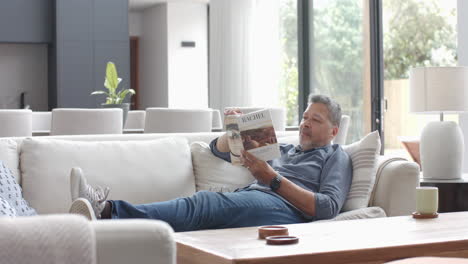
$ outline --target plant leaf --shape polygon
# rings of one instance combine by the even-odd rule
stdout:
[[[118,79],[118,75],[115,64],[113,62],[109,62],[107,63],[106,72],[106,77],[105,84],[107,81],[109,88],[108,89],[113,91],[114,93],[119,83]]]
[[[118,100],[121,104],[125,98],[128,94],[132,94],[131,95],[135,94],[135,91],[132,89],[126,89],[121,91],[117,94]]]
[[[114,103],[112,98],[111,97],[107,97],[106,100],[105,104],[113,104]]]
[[[93,95],[97,95],[104,94],[108,95],[108,93],[104,91],[100,90],[96,91],[95,91],[90,94]]]
[[[111,90],[113,88],[110,86],[110,82],[109,84],[108,80],[106,76],[105,79],[104,85],[107,89]]]

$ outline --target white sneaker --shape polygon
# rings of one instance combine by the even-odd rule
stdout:
[[[105,189],[98,186],[97,187],[93,187],[88,184],[80,168],[72,168],[70,176],[71,197],[72,201],[74,201],[70,209],[70,213],[74,209],[78,213],[82,214],[89,218],[90,220],[98,218],[101,218],[101,213],[104,209],[106,204],[106,200],[110,190],[107,186]],[[85,212],[87,211],[92,211],[92,214]],[[85,199],[78,199],[83,198]]]
[[[97,220],[96,215],[92,206],[90,202],[86,199],[82,198],[77,198],[79,199],[74,200],[69,210],[69,213],[73,214],[77,214],[85,216],[87,219],[92,220]]]

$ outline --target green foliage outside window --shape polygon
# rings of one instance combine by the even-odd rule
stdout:
[[[280,34],[282,49],[282,75],[280,79],[280,100],[282,104],[286,109],[287,113],[286,121],[288,126],[298,125],[298,58],[297,60],[298,52],[297,27],[297,0],[282,0],[280,3]]]
[[[362,137],[363,127],[363,66],[364,62],[363,51],[363,12],[362,1],[358,0],[337,0],[333,1],[322,1],[322,5],[314,9],[314,29],[313,44],[314,48],[312,53],[313,63],[312,93],[329,95],[341,104],[343,112],[351,117],[351,122],[348,133],[348,139],[352,142]]]
[[[312,69],[314,74],[311,78],[313,92],[327,94],[336,99],[341,104],[345,114],[350,115],[352,122],[349,133],[351,142],[362,137],[363,116],[370,113],[363,113],[363,67],[364,63],[363,42],[363,13],[362,0],[319,0],[314,2],[314,6],[313,23],[314,36],[311,36],[314,48],[311,54],[313,61]],[[397,79],[408,78],[409,68],[417,66],[452,66],[456,64],[456,36],[455,27],[449,18],[455,18],[455,8],[447,14],[440,7],[445,0],[384,0],[384,24],[387,29],[384,34],[384,63],[385,79]],[[281,101],[287,109],[287,125],[297,125],[298,98],[297,19],[297,9],[296,0],[281,0],[280,17],[280,28],[283,51],[282,58],[283,72],[280,85]]]
[[[440,6],[445,1],[439,0],[427,0],[423,1],[413,0],[384,0],[384,7],[385,13],[388,14],[388,29],[384,36],[384,61],[385,79],[405,79],[409,77],[409,69],[418,66],[451,66],[456,65],[456,37],[455,26],[450,23],[450,17],[455,18],[455,8],[451,10],[447,15]]]

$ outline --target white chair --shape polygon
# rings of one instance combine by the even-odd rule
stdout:
[[[95,134],[121,134],[123,125],[123,116],[122,109],[117,108],[101,109],[89,109],[67,108],[58,108],[52,110],[52,116],[51,135],[72,135]]]
[[[223,123],[221,115],[220,110],[216,109],[212,109],[213,113],[212,120],[212,129],[222,130],[223,128]]]
[[[32,111],[32,130],[34,134],[34,132],[45,133],[50,133],[51,127],[52,112],[38,112],[34,111],[33,113]]]
[[[342,145],[346,143],[346,140],[349,127],[350,120],[350,116],[346,115],[342,115],[340,123],[340,126],[337,134],[333,140],[333,143],[336,144],[340,144]]]
[[[269,109],[274,127],[276,131],[285,131],[286,125],[286,112],[284,108],[280,107],[225,107],[228,108],[235,108],[240,110],[245,114],[263,109]]]
[[[212,117],[213,113],[211,109],[186,109],[164,108],[147,108],[146,113],[144,133],[169,133],[192,132],[211,132],[212,128]]]
[[[29,109],[0,109],[0,137],[25,137],[32,136],[32,111]]]
[[[145,126],[145,120],[146,112],[143,110],[134,110],[128,112],[127,118],[126,122],[124,126],[124,130],[139,130],[143,131]]]

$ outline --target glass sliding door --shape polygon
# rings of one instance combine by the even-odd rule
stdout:
[[[309,8],[312,10],[311,22],[311,36],[310,45],[311,67],[310,71],[311,79],[311,93],[329,95],[340,103],[344,114],[349,115],[351,119],[348,135],[347,142],[352,142],[358,140],[371,130],[370,113],[371,109],[370,66],[370,44],[369,21],[369,11],[368,0],[314,0]]]
[[[456,46],[457,42],[456,25],[456,18],[457,0],[407,0],[403,1],[395,0],[383,0],[383,39],[384,61],[384,92],[387,108],[384,114],[385,148],[385,153],[399,155],[408,157],[408,153],[404,149],[401,141],[417,141],[423,128],[428,122],[440,120],[438,115],[427,115],[413,114],[409,112],[409,70],[414,67],[427,66],[457,66]],[[444,119],[458,122],[458,115],[445,115]]]
[[[254,14],[256,18],[253,34],[255,41],[253,60],[255,70],[253,76],[255,84],[252,89],[257,96],[253,96],[253,105],[278,105],[287,109],[287,126],[297,126],[301,117],[299,102],[303,101],[308,94],[301,95],[300,79],[306,77],[309,82],[305,84],[311,93],[328,95],[334,98],[342,105],[343,113],[351,117],[351,122],[347,142],[356,141],[371,130],[370,46],[369,17],[369,11],[368,0],[255,0],[256,6]],[[302,23],[306,23],[308,31],[304,34],[298,26]],[[306,67],[300,64],[300,60],[306,60]],[[271,73],[276,72],[275,67],[279,68],[277,75]],[[305,50],[299,59],[300,50]],[[304,37],[306,41],[299,43]],[[304,6],[306,10],[301,10]]]
[[[279,19],[279,29],[281,49],[281,57],[280,92],[280,98],[281,106],[287,110],[287,114],[286,118],[287,122],[287,126],[297,126],[299,118],[298,115],[298,81],[299,77],[298,72],[298,20],[298,0],[280,0]]]

